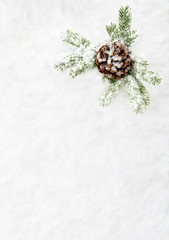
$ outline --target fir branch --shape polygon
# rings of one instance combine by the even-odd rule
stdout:
[[[68,43],[69,44],[74,45],[72,46],[80,47],[80,45],[82,45],[86,47],[90,45],[90,41],[88,40],[84,37],[77,33],[75,33],[68,29],[65,33],[62,33],[62,37],[61,35],[63,41]]]
[[[96,65],[96,55],[98,46],[90,46],[86,47],[85,46],[78,48],[74,53],[67,56],[62,60],[63,61],[54,67],[58,70],[59,70],[63,71],[64,69],[71,68],[70,72],[70,76],[73,78],[84,72],[88,69],[90,68],[94,68]]]
[[[108,26],[109,25],[106,25],[106,29],[109,36],[111,40],[112,41],[116,40],[124,42],[127,46],[131,46],[134,42],[138,35],[136,34],[136,30],[131,30],[131,25],[132,17],[131,10],[129,7],[129,6],[124,7],[122,6],[119,10],[119,19],[118,17],[119,23],[117,28],[117,25],[112,23]]]
[[[127,46],[131,46],[131,45],[135,40],[137,37],[136,30],[131,31],[131,26],[132,16],[130,7],[128,5],[125,7],[122,6],[119,10],[119,25],[118,27],[120,34],[121,39],[125,42]]]
[[[74,65],[82,59],[82,56],[78,54],[75,52],[67,56],[57,65],[55,65],[55,67],[58,71],[59,70],[63,71],[64,69],[72,67]]]
[[[99,98],[100,102],[100,105],[103,106],[108,106],[110,103],[113,97],[115,97],[119,91],[120,87],[124,81],[124,79],[122,78],[117,81],[113,81],[107,80],[107,85],[104,90],[101,97]],[[103,80],[107,79],[105,78],[107,77],[103,77]]]
[[[130,75],[127,76],[126,86],[129,100],[133,107],[133,111],[137,114],[139,113],[140,114],[144,112],[147,107],[150,103],[150,99],[149,94],[146,89],[144,85],[138,80],[132,76]]]
[[[134,66],[131,72],[132,75],[137,78],[141,80],[145,81],[150,84],[155,85],[159,85],[161,82],[161,76],[160,78],[159,74],[149,70],[148,67],[149,66],[148,62],[143,60],[137,60],[139,59],[135,60],[134,61]]]
[[[122,33],[130,30],[132,18],[131,10],[129,6],[128,5],[125,7],[121,6],[119,10],[119,20],[118,18],[119,22],[119,29]]]
[[[73,79],[74,78],[84,72],[88,69],[88,65],[82,60],[80,61],[79,62],[79,63],[73,67],[70,71],[70,75]]]
[[[114,24],[111,22],[109,26],[107,24],[106,26],[106,30],[109,36],[111,37],[112,33],[114,32],[117,27],[116,24]]]
[[[138,32],[135,30],[131,30],[133,31],[129,30],[127,33],[126,31],[126,34],[124,38],[124,40],[126,44],[128,47],[132,45],[135,41],[138,36],[136,33]]]
[[[70,75],[73,79],[74,78],[84,72],[88,69],[90,68],[91,69],[95,67],[96,67],[96,53],[95,49],[91,49],[89,50],[84,52],[84,54],[81,60],[79,61],[78,62],[70,71]]]
[[[116,25],[117,24],[113,24],[112,21],[109,26],[107,24],[106,26],[106,30],[112,42],[113,40],[114,42],[114,40],[119,38],[119,31]]]

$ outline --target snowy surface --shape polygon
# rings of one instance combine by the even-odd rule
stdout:
[[[126,1],[116,0],[24,0],[0,0],[0,154],[0,240],[136,240],[168,240],[169,232],[169,101],[169,31],[169,0],[137,0]],[[117,21],[118,9],[121,5],[127,3],[131,5],[133,12],[133,27],[139,30],[139,38],[131,50],[150,61],[152,69],[158,72],[163,77],[163,82],[160,87],[148,86],[152,101],[151,106],[143,116],[135,116],[132,112],[124,87],[108,108],[99,107],[98,99],[104,87],[101,77],[97,69],[88,72],[74,79],[70,78],[67,73],[58,72],[53,69],[53,65],[73,49],[60,41],[60,33],[69,28],[82,34],[95,43],[102,42],[106,39],[105,24]]]

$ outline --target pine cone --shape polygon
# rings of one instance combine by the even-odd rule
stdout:
[[[97,53],[96,58],[96,62],[98,70],[102,73],[108,78],[112,78],[116,80],[117,80],[122,77],[124,77],[127,73],[133,66],[132,60],[130,56],[131,52],[125,44],[121,44],[120,42],[116,41],[115,42],[108,44],[102,46]]]

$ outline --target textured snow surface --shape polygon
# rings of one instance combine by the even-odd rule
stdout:
[[[168,240],[169,232],[169,108],[169,43],[169,0],[137,0],[126,1],[116,0],[31,0],[27,1],[17,0],[0,0],[0,240]],[[163,77],[163,82],[160,87],[147,86],[151,94],[152,104],[143,116],[135,116],[132,112],[124,87],[108,108],[100,108],[98,99],[104,87],[101,75],[96,68],[72,80],[67,73],[58,72],[53,69],[54,65],[73,49],[60,41],[60,33],[68,28],[82,34],[94,43],[101,42],[100,47],[108,41],[104,25],[117,21],[119,7],[123,4],[130,4],[133,12],[133,28],[139,29],[139,38],[131,49],[133,54],[138,54],[149,61],[152,69],[158,72]]]

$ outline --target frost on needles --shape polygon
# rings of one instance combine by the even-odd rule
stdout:
[[[74,52],[65,57],[58,65],[55,65],[55,68],[62,71],[68,68],[70,68],[70,72],[69,73],[72,78],[74,78],[85,71],[90,68],[94,68],[96,66],[96,62],[95,58],[97,50],[97,46],[93,46],[89,40],[77,33],[72,32],[71,30],[67,30],[66,33],[62,34],[62,40],[67,43],[73,45],[75,48]]]
[[[138,35],[135,33],[138,31],[134,30],[131,30],[131,25],[132,17],[131,12],[129,6],[123,7],[123,6],[119,9],[118,26],[116,24],[112,23],[108,26],[109,25],[106,25],[106,29],[111,41],[117,40],[120,41],[124,42],[128,47],[134,42]]]
[[[100,105],[104,106],[108,106],[110,104],[113,97],[116,96],[119,91],[122,84],[126,84],[126,89],[130,103],[132,104],[133,110],[136,114],[144,112],[147,107],[150,103],[150,97],[148,92],[142,82],[146,82],[153,85],[157,85],[161,83],[161,79],[158,74],[148,69],[148,62],[139,58],[133,57],[133,68],[129,71],[125,77],[122,77],[118,80],[107,78],[103,76],[106,85],[104,90],[100,99]],[[63,59],[58,65],[55,65],[55,68],[62,71],[69,68],[70,70],[69,75],[74,78],[89,69],[96,67],[96,55],[100,45],[94,45],[86,38],[77,33],[72,32],[71,30],[67,30],[62,36],[62,40],[67,43],[75,47],[75,49],[72,54],[70,54]],[[129,47],[133,44],[137,37],[137,31],[131,29],[132,16],[130,7],[128,6],[122,7],[119,10],[118,24],[110,23],[110,25],[106,25],[106,30],[110,39],[110,42],[118,41],[125,44]]]

